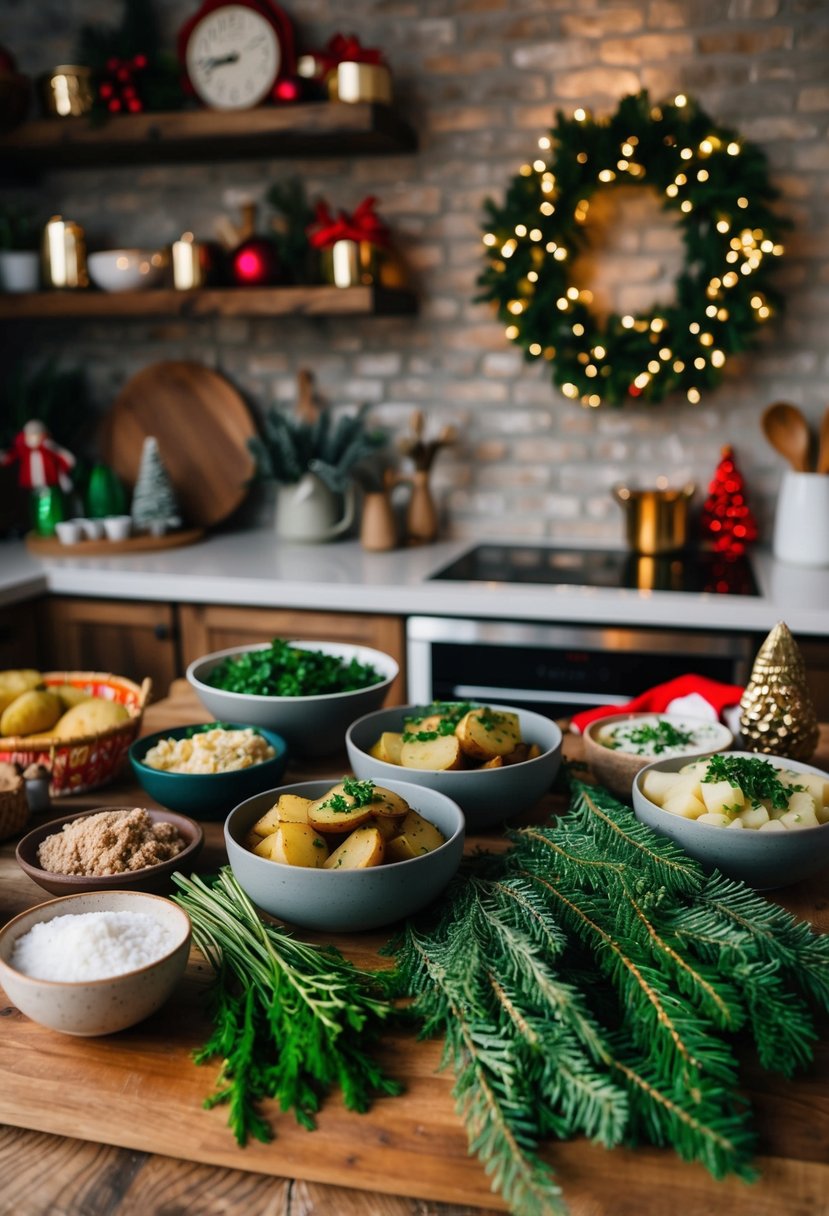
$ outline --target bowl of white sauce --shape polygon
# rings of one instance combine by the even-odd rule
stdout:
[[[188,914],[169,899],[139,891],[108,891],[66,896],[40,904],[17,915],[0,930],[0,983],[11,1001],[31,1020],[58,1032],[87,1037],[105,1035],[133,1026],[156,1012],[169,998],[182,977],[188,961],[192,931]]]

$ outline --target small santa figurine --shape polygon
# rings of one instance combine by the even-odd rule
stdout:
[[[0,468],[18,463],[18,483],[20,487],[31,490],[57,485],[65,492],[69,492],[73,486],[69,473],[76,463],[73,455],[53,441],[46,427],[41,421],[33,419],[27,422],[13,440],[9,450],[0,453]]]

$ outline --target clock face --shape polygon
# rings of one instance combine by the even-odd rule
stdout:
[[[188,76],[199,98],[209,106],[225,110],[245,109],[257,105],[270,93],[279,72],[282,55],[279,39],[273,25],[260,12],[240,4],[228,4],[206,14],[194,27],[187,43],[185,60]]]

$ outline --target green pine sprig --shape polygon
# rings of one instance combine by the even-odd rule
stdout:
[[[176,873],[173,879],[181,891],[172,898],[188,912],[193,926],[193,939],[213,969],[215,977],[209,997],[214,1028],[207,1042],[193,1055],[198,1064],[219,1058],[223,1061],[213,1093],[205,1101],[207,1108],[227,1103],[229,1125],[241,1146],[251,1138],[268,1141],[274,1132],[260,1109],[264,1099],[275,1099],[283,1111],[293,1111],[299,1124],[311,1130],[325,1093],[338,1085],[346,1108],[364,1113],[375,1095],[401,1093],[400,1083],[386,1076],[371,1054],[372,1045],[396,1011],[369,974],[360,971],[331,947],[317,947],[301,943],[280,927],[264,923],[229,868],[224,867],[213,882]]]

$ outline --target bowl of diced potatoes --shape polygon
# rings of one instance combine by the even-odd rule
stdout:
[[[376,711],[357,720],[346,730],[346,750],[352,770],[357,776],[385,784],[397,778],[440,792],[455,800],[462,807],[469,833],[477,832],[532,810],[551,788],[561,762],[562,732],[556,723],[543,715],[513,706],[436,701],[427,706],[407,705]]]
[[[330,933],[362,931],[394,923],[428,906],[447,885],[460,865],[464,843],[464,817],[458,805],[443,793],[400,781],[377,783],[348,776],[339,781],[306,781],[263,792],[237,805],[225,821],[224,835],[230,865],[240,885],[261,910],[299,927]]]
[[[633,782],[633,808],[638,819],[672,840],[709,870],[716,869],[761,891],[783,887],[814,875],[829,866],[829,774],[806,763],[787,758],[742,751],[734,751],[690,757],[682,756],[657,761],[640,770]]]

